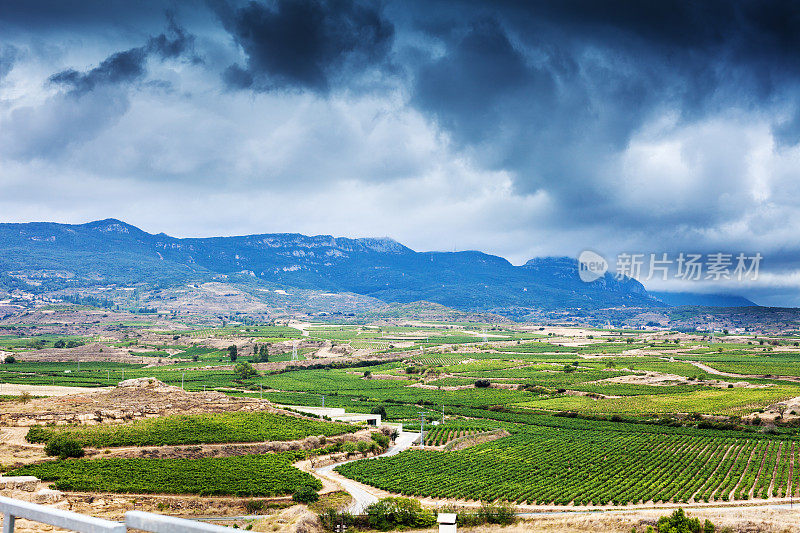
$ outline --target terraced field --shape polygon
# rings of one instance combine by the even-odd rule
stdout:
[[[680,502],[741,500],[800,495],[800,443],[794,440],[668,433],[622,433],[610,431],[579,431],[562,428],[528,427],[511,436],[456,452],[408,451],[393,457],[366,460],[338,466],[337,470],[345,476],[388,491],[410,495],[490,501],[498,500],[534,504],[579,505],[632,504],[650,502]]]

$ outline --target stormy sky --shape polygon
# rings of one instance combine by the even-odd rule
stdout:
[[[352,236],[390,236],[417,250],[479,249],[521,264],[535,255],[577,255],[588,247],[613,261],[618,253],[744,253],[764,255],[758,281],[645,281],[647,288],[738,293],[766,305],[800,305],[800,4],[791,1],[733,0],[633,2],[617,0],[431,1],[274,0],[253,2],[0,0],[0,222],[48,221],[76,223],[114,216],[154,233],[189,236],[282,232]]]

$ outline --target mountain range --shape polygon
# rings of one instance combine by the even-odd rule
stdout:
[[[623,307],[664,308],[677,303],[664,294],[650,295],[638,281],[628,278],[619,280],[609,273],[588,284],[579,279],[576,259],[564,257],[535,258],[518,267],[498,256],[475,251],[447,252],[417,252],[389,238],[348,238],[281,233],[209,238],[176,238],[163,234],[150,234],[114,218],[76,225],[53,223],[0,224],[0,287],[41,292],[106,285],[166,288],[233,277],[274,289],[298,288],[337,293],[353,293],[389,302],[430,301],[460,310],[487,311],[508,316],[525,314],[525,310],[593,309]],[[715,305],[702,301],[702,296],[683,294],[680,298],[691,305]],[[740,306],[753,302],[736,300]]]

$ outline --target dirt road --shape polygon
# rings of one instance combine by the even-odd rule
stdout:
[[[363,459],[358,459],[330,465],[315,469],[314,473],[320,477],[339,484],[352,496],[353,502],[347,511],[353,514],[359,514],[363,513],[367,506],[378,501],[379,497],[374,494],[364,485],[338,475],[333,478],[332,471],[336,466]],[[419,438],[420,434],[417,432],[401,432],[394,444],[384,453],[378,457],[387,457],[395,455],[409,448],[415,439]]]
[[[20,384],[0,383],[0,395],[16,396],[26,391],[33,396],[63,396],[108,390],[111,388],[107,387],[76,387],[62,386],[40,385],[28,385]]]

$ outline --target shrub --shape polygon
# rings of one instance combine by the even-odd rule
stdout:
[[[5,357],[4,362],[7,364],[11,364],[16,363],[16,359],[13,355],[9,355]]]
[[[236,364],[234,368],[234,374],[240,379],[247,379],[255,377],[259,375],[258,371],[248,362],[242,362]]]
[[[491,386],[491,382],[487,379],[479,379],[475,381],[474,386],[477,388],[487,388]]]
[[[390,437],[381,433],[375,432],[371,434],[372,440],[382,449],[388,448],[390,441]]]
[[[388,416],[385,407],[381,405],[371,409],[370,413],[373,414],[377,414],[381,416],[382,420],[387,418]]]
[[[400,526],[419,528],[430,527],[437,523],[433,512],[422,508],[420,503],[414,499],[398,497],[391,497],[382,499],[366,508],[370,527],[381,530],[395,529]]]
[[[313,503],[319,500],[319,494],[310,487],[306,486],[301,488],[292,495],[293,502],[308,504]]]
[[[264,501],[260,500],[249,500],[245,502],[245,511],[249,514],[253,514],[264,509]]]
[[[515,512],[511,506],[507,504],[497,505],[492,505],[484,504],[477,513],[478,518],[484,523],[501,524],[505,525],[513,523],[515,516]]]
[[[47,456],[57,456],[61,459],[64,459],[72,457],[83,457],[85,452],[81,444],[76,440],[66,435],[57,435],[48,441],[44,449]]]
[[[657,529],[659,533],[713,533],[715,528],[713,524],[707,519],[703,525],[698,518],[688,518],[682,509],[677,509],[671,515],[663,516],[658,520]]]

